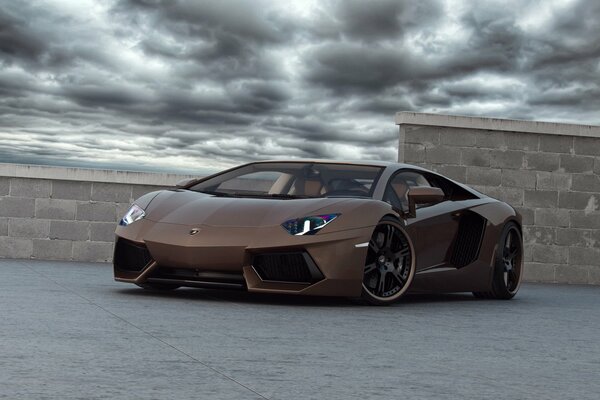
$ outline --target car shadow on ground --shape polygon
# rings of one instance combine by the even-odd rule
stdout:
[[[314,307],[347,307],[368,306],[368,304],[359,298],[303,296],[278,294],[252,293],[244,291],[215,290],[209,289],[183,288],[173,291],[165,292],[149,290],[138,288],[126,288],[117,290],[121,294],[130,296],[193,300],[224,303],[229,302],[247,304],[255,304]],[[399,306],[410,304],[449,302],[476,302],[485,300],[477,299],[469,293],[433,294],[410,293],[391,306]]]

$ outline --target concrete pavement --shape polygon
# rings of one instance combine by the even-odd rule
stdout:
[[[106,264],[20,260],[0,260],[0,398],[13,399],[264,399],[432,399],[530,398],[541,399],[597,399],[600,393],[600,287],[526,284],[513,301],[476,300],[469,295],[412,296],[392,307],[368,307],[346,299],[283,297],[184,288],[169,294],[157,294],[113,281],[111,267]]]

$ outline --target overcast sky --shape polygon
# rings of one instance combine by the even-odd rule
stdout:
[[[325,1],[172,1],[168,0],[90,1],[22,1],[0,0],[0,162],[12,162],[105,167],[193,171],[222,168],[251,160],[294,157],[395,160],[397,149],[397,132],[393,115],[400,110],[600,124],[600,1],[581,0],[421,1],[375,0]]]

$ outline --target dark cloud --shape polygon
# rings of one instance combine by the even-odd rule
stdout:
[[[267,0],[206,2],[175,0],[124,0],[109,2],[86,0],[64,4],[50,0],[28,2],[4,2],[0,7],[0,162],[18,162],[174,170],[224,167],[245,161],[267,158],[305,157],[391,160],[396,157],[396,128],[392,120],[395,112],[404,110],[600,123],[600,85],[598,78],[600,55],[600,4],[583,0],[569,2],[443,0],[411,1],[383,0],[373,1],[349,0],[272,2]]]

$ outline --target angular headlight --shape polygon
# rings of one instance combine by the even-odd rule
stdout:
[[[131,207],[119,222],[119,225],[126,226],[132,223],[141,219],[145,217],[145,212],[142,208],[135,204],[134,203]]]
[[[281,226],[288,231],[291,235],[312,235],[316,233],[321,229],[340,215],[338,212],[334,214],[330,214],[311,216],[285,221]]]

